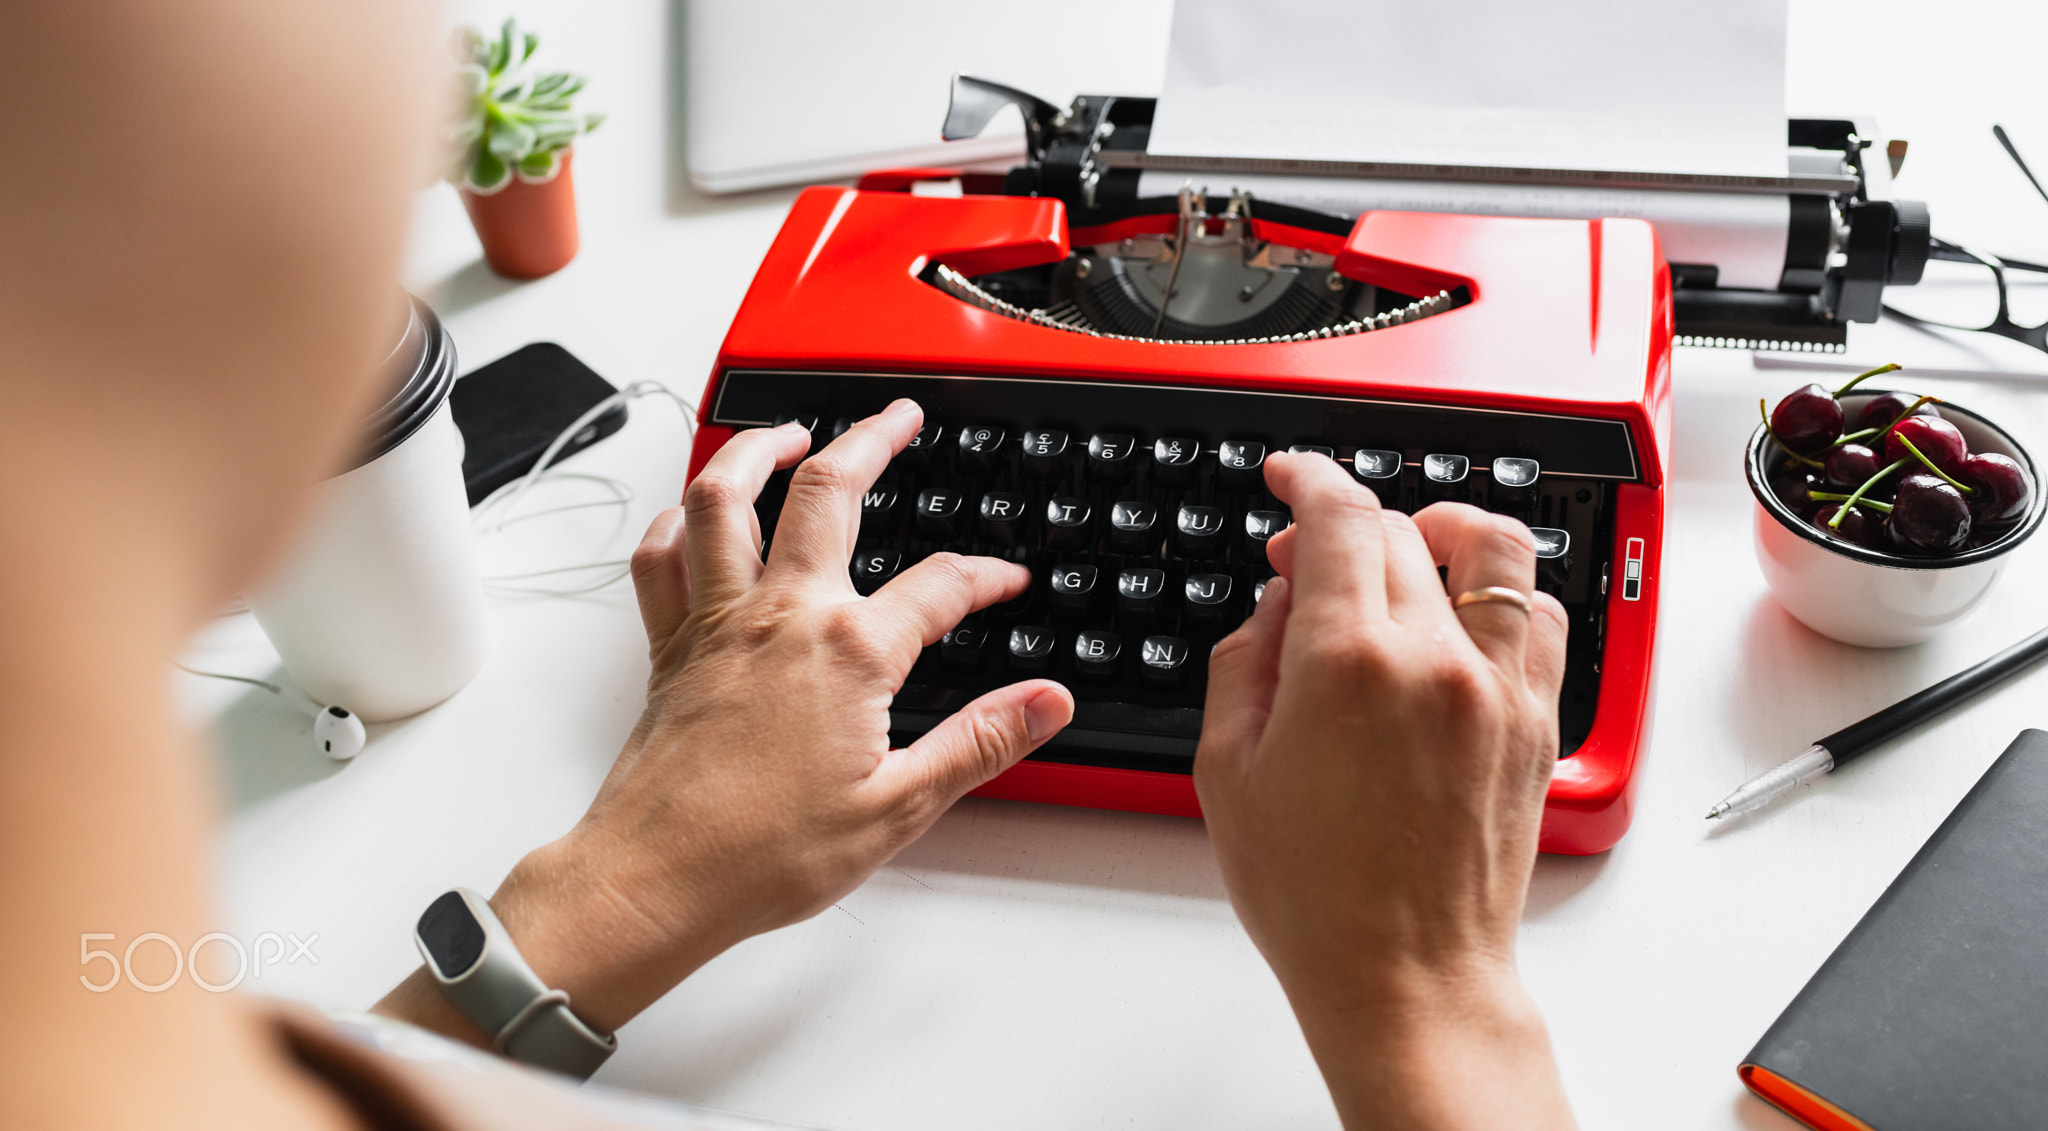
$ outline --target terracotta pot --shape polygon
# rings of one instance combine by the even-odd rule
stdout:
[[[577,255],[579,241],[571,166],[574,152],[564,152],[556,176],[544,182],[530,182],[514,177],[504,188],[487,195],[463,188],[458,191],[482,245],[487,264],[496,274],[515,279],[537,279],[561,269]]]

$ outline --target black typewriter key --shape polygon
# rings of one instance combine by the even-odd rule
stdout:
[[[1254,584],[1252,590],[1252,602],[1255,607],[1262,601],[1269,579],[1261,579]]]
[[[855,590],[863,596],[870,596],[899,571],[904,557],[900,551],[884,549],[857,551],[850,564],[850,571]]]
[[[1261,491],[1265,488],[1262,467],[1266,454],[1266,446],[1261,442],[1241,440],[1227,440],[1220,443],[1217,452],[1219,483],[1225,489],[1235,491]]]
[[[1161,542],[1161,533],[1158,528],[1159,507],[1148,503],[1129,501],[1118,501],[1112,505],[1110,519],[1112,547],[1119,552],[1143,555],[1157,553]]]
[[[1567,579],[1570,568],[1570,536],[1566,530],[1553,528],[1531,527],[1539,573],[1549,580],[1561,584]]]
[[[1537,460],[1517,457],[1500,457],[1492,461],[1491,470],[1494,481],[1501,486],[1513,488],[1526,488],[1535,485],[1540,473],[1540,466]]]
[[[1285,511],[1254,509],[1246,513],[1244,523],[1244,544],[1245,556],[1252,562],[1262,564],[1266,562],[1266,547],[1272,538],[1290,525],[1290,517]]]
[[[940,648],[941,659],[947,667],[962,671],[978,669],[982,665],[987,653],[988,631],[985,626],[975,623],[962,623],[942,637]]]
[[[1314,454],[1321,455],[1334,461],[1337,453],[1333,447],[1315,444],[1294,444],[1289,447],[1288,452],[1296,454]]]
[[[1118,578],[1118,609],[1121,614],[1135,618],[1147,619],[1157,616],[1160,611],[1167,578],[1163,570],[1156,568],[1123,569]]]
[[[1197,440],[1183,437],[1165,437],[1155,441],[1152,452],[1152,481],[1155,486],[1176,487],[1186,486],[1195,480],[1197,467],[1202,448]]]
[[[1176,543],[1180,555],[1196,558],[1214,558],[1220,553],[1225,525],[1224,513],[1220,508],[1202,505],[1183,505],[1176,512]]]
[[[1470,469],[1469,459],[1461,455],[1431,453],[1424,456],[1422,462],[1423,478],[1422,491],[1424,502],[1463,498],[1463,485],[1468,477]]]
[[[1461,483],[1467,478],[1470,468],[1469,458],[1461,455],[1439,454],[1426,454],[1422,462],[1424,478],[1433,483],[1449,485]]]
[[[1504,513],[1526,515],[1536,498],[1535,485],[1540,474],[1540,466],[1536,460],[1517,457],[1501,457],[1491,461],[1491,484],[1488,494],[1489,506]]]
[[[856,417],[842,416],[834,419],[830,428],[829,435],[831,439],[836,439],[850,429],[856,421]]]
[[[1043,480],[1054,480],[1065,476],[1072,459],[1073,451],[1069,435],[1065,430],[1028,430],[1021,435],[1024,471],[1031,477]]]
[[[1091,479],[1102,482],[1121,482],[1129,477],[1137,444],[1135,437],[1121,433],[1097,433],[1090,438],[1087,457],[1088,473]]]
[[[1004,429],[990,425],[970,425],[962,429],[957,440],[963,465],[971,472],[979,474],[990,474],[998,467],[1002,448],[1007,438],[1007,434]]]
[[[815,413],[779,413],[774,421],[774,426],[778,427],[791,423],[798,424],[811,434],[811,451],[815,450],[820,446],[816,438],[821,416]]]
[[[944,436],[943,425],[928,420],[897,455],[894,461],[896,466],[913,471],[921,471],[930,468],[933,455]]]
[[[1143,681],[1150,686],[1164,690],[1177,690],[1184,686],[1192,648],[1188,640],[1180,637],[1165,635],[1146,636],[1142,641],[1139,660]]]
[[[1189,617],[1193,620],[1213,625],[1222,623],[1230,609],[1233,592],[1233,579],[1226,574],[1214,573],[1190,574],[1184,584],[1185,605]]]
[[[960,492],[948,489],[934,488],[922,491],[917,500],[915,523],[917,532],[928,539],[947,541],[958,539],[962,535],[961,522],[964,497]]]
[[[1352,461],[1354,473],[1361,479],[1369,481],[1396,479],[1400,474],[1402,469],[1402,455],[1396,451],[1360,448],[1355,453]]]
[[[1044,672],[1050,669],[1055,639],[1053,629],[1043,626],[1017,626],[1010,631],[1007,648],[1010,666],[1013,670],[1023,672]]]
[[[1052,549],[1088,549],[1093,543],[1092,507],[1086,500],[1067,496],[1056,496],[1048,501],[1046,509],[1046,542]]]
[[[1029,502],[1023,495],[1005,491],[995,491],[982,494],[979,505],[982,534],[991,542],[998,546],[1007,548],[1019,545],[1023,542],[1022,532]]]
[[[1100,570],[1096,566],[1083,564],[1052,565],[1049,570],[1049,588],[1053,607],[1063,612],[1076,613],[1088,611],[1096,602]]]
[[[1118,661],[1121,651],[1121,638],[1116,632],[1101,630],[1087,630],[1079,633],[1075,641],[1075,653],[1077,670],[1082,677],[1094,680],[1107,681],[1116,679]]]
[[[863,536],[874,537],[889,534],[897,524],[901,509],[901,501],[896,485],[888,479],[884,479],[868,489],[862,496],[860,531]]]

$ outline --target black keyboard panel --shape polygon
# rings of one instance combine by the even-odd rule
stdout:
[[[1264,541],[1289,523],[1286,508],[1265,491],[1259,465],[1267,452],[1301,447],[1336,458],[1390,506],[1409,512],[1439,500],[1467,502],[1518,518],[1538,531],[1540,587],[1561,599],[1571,619],[1566,681],[1560,708],[1562,754],[1575,751],[1592,724],[1612,544],[1611,495],[1615,483],[1636,478],[1626,427],[1613,421],[1187,387],[997,378],[733,371],[721,382],[712,422],[741,428],[802,420],[822,444],[854,420],[906,395],[926,408],[926,428],[864,500],[862,533],[851,569],[856,588],[866,592],[939,549],[1001,557],[1029,567],[1033,585],[1024,596],[974,616],[921,658],[891,710],[896,741],[910,741],[983,690],[1038,675],[1065,682],[1078,701],[1074,723],[1033,757],[1051,761],[1188,773],[1200,729],[1208,649],[1247,615],[1266,577]],[[787,484],[787,472],[771,481],[758,506],[770,543]]]

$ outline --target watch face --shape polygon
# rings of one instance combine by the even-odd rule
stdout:
[[[442,978],[452,981],[467,973],[481,958],[486,940],[485,932],[460,893],[452,890],[438,897],[421,916],[416,931]]]

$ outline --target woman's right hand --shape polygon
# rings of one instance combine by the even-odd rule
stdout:
[[[1468,506],[1440,503],[1410,517],[1388,510],[1330,459],[1281,453],[1266,463],[1271,491],[1291,507],[1296,522],[1269,547],[1277,573],[1256,613],[1212,655],[1205,726],[1195,780],[1233,905],[1288,994],[1348,1126],[1565,1128],[1571,1124],[1542,1023],[1515,974],[1512,947],[1536,850],[1543,798],[1556,753],[1566,621],[1558,602],[1533,590],[1533,541],[1524,525]],[[1512,603],[1476,603],[1454,611],[1450,595],[1497,585],[1530,597],[1529,612]]]

